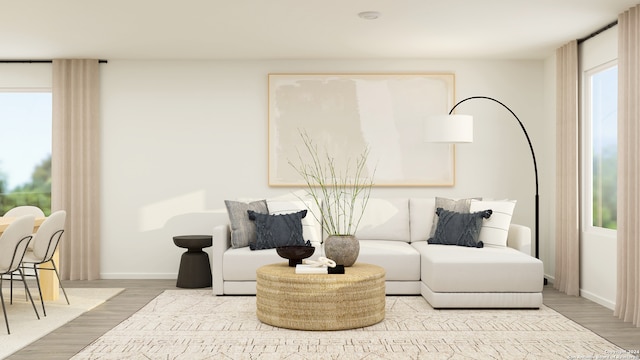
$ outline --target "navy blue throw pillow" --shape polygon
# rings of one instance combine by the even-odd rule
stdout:
[[[301,220],[306,216],[308,210],[303,210],[299,212],[287,214],[278,214],[274,215],[259,213],[251,210],[247,210],[249,219],[255,222],[257,238],[255,243],[249,244],[251,250],[270,249],[282,246],[305,245]]]
[[[435,244],[454,245],[481,248],[483,247],[483,242],[478,240],[483,219],[491,217],[492,210],[487,210],[471,213],[461,213],[445,210],[439,207],[436,211],[438,218],[438,223],[434,237],[427,240],[429,244]]]

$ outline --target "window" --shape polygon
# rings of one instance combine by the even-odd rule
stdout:
[[[51,149],[52,127],[52,99],[51,92],[9,91],[0,91],[0,145],[0,215],[5,213],[10,208],[22,205],[32,205],[40,207],[48,216],[50,212],[51,200]]]
[[[588,119],[590,124],[591,152],[591,179],[592,218],[591,225],[598,228],[617,229],[617,64],[605,64],[604,66],[596,68],[587,73],[588,85]]]

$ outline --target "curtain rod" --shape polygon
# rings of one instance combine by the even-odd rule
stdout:
[[[599,29],[585,37],[578,39],[577,42],[579,44],[594,37],[607,30],[617,25],[618,21],[616,19],[615,21]]]
[[[53,60],[0,60],[0,63],[52,63]],[[100,59],[97,61],[100,63],[108,63],[108,60]]]

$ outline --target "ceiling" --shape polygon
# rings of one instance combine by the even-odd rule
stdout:
[[[542,59],[552,55],[554,50],[568,41],[584,37],[616,20],[619,14],[638,4],[640,0],[100,0],[0,0],[0,60],[25,59],[82,58],[119,59],[310,59],[407,58]],[[379,11],[382,15],[374,21],[358,18],[359,11]]]

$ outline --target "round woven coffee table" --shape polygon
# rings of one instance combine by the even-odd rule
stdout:
[[[369,264],[357,263],[350,267],[345,268],[345,274],[295,274],[295,268],[283,262],[264,266],[257,269],[257,289],[256,298],[258,319],[264,323],[278,327],[303,330],[338,330],[358,328],[373,325],[383,320],[385,316],[385,270],[381,267]]]

